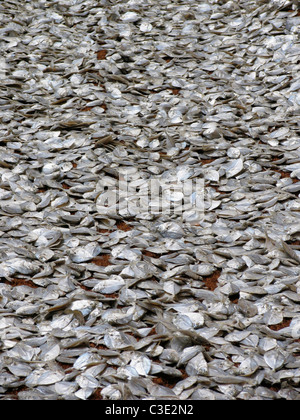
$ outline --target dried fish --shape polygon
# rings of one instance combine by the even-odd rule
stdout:
[[[281,368],[284,364],[286,360],[286,358],[282,351],[278,349],[273,349],[275,350],[271,350],[265,353],[264,358],[265,362],[267,363],[270,368],[276,370]]]
[[[71,252],[71,260],[76,263],[80,263],[92,260],[93,258],[98,256],[100,253],[102,249],[96,242],[94,243],[90,243],[88,244],[84,247],[79,247],[73,252]]]

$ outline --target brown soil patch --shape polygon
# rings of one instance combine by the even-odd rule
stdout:
[[[86,291],[90,291],[93,289],[90,287],[88,287],[80,283],[78,284],[80,288]]]
[[[116,225],[117,229],[126,232],[131,231],[133,229],[132,226],[128,225],[127,223],[123,221],[118,221]],[[113,231],[113,229],[103,229],[99,228],[96,230],[100,233],[109,233]]]
[[[202,165],[206,165],[211,163],[215,161],[216,159],[214,158],[210,158],[212,159],[202,159],[200,160],[202,164]]]
[[[101,394],[102,388],[97,388],[94,392],[88,399],[89,400],[103,400],[103,398]]]
[[[109,254],[106,254],[99,256],[92,259],[91,262],[98,266],[105,267],[111,265],[110,259],[111,255]]]
[[[112,231],[108,229],[104,229],[98,228],[97,231],[99,233],[104,233],[102,234],[106,233],[110,233]]]
[[[87,112],[91,111],[94,107],[95,106],[87,106],[83,108],[79,111],[83,112]],[[105,111],[107,111],[107,105],[105,104],[100,105],[98,106],[103,109]]]
[[[26,391],[30,390],[27,387],[23,385],[23,386],[18,387],[13,389],[11,389],[6,392],[5,391],[5,395],[8,395],[12,397],[13,398],[14,396],[16,400],[17,399],[19,392]]]
[[[269,389],[274,392],[279,392],[281,389],[281,384],[273,383],[267,382],[269,381],[264,379],[261,384],[261,386],[265,387]]]
[[[91,348],[95,348],[99,350],[106,350],[108,349],[107,346],[101,344],[89,343],[89,344]]]
[[[156,329],[157,328],[153,327],[148,335],[149,336],[157,334]]]
[[[152,258],[156,258],[156,259],[160,258],[160,254],[156,254],[150,251],[144,250],[143,249],[142,254],[145,256]]]
[[[291,246],[300,246],[300,240],[290,240],[292,241],[287,241],[287,244]]]
[[[181,91],[181,88],[171,88],[172,94],[175,95],[179,95]]]
[[[156,377],[151,381],[154,383],[171,389],[175,387],[178,382],[183,380],[187,378],[188,376],[184,369],[178,369],[181,371],[182,375],[181,377],[171,377],[162,373],[156,375]]]
[[[269,326],[270,329],[274,331],[278,331],[282,329],[290,326],[292,319],[288,318],[284,318],[284,319],[281,323],[274,325]]]
[[[73,367],[73,365],[71,364],[64,363],[56,361],[56,362],[66,373],[70,373],[72,371]]]
[[[132,229],[132,227],[125,222],[123,220],[122,222],[118,222],[117,224],[117,228],[120,230],[124,231],[125,232],[131,231]]]
[[[0,280],[0,284],[1,283],[7,284],[13,287],[23,286],[27,286],[31,288],[35,289],[39,287],[30,280],[14,278],[15,279],[9,280]]]
[[[119,295],[116,293],[107,294],[109,293],[103,293],[103,295],[104,295],[106,299],[114,299],[114,300],[118,299]],[[118,305],[118,308],[123,308],[123,306],[122,305]]]
[[[232,303],[237,304],[239,300],[240,296],[240,293],[239,292],[237,293],[230,296],[229,295],[229,299]]]
[[[218,286],[218,280],[222,272],[222,270],[216,270],[212,275],[203,277],[203,280],[205,284],[205,288],[211,291],[214,291]]]
[[[269,389],[274,392],[279,392],[281,389],[281,385],[279,384],[275,384],[271,386],[270,385]]]
[[[276,157],[272,157],[272,162],[275,162],[280,160],[280,158],[281,160],[283,156],[279,156],[281,157],[278,156]]]
[[[100,60],[105,60],[108,52],[108,51],[104,49],[97,52],[97,59]]]
[[[292,179],[293,183],[297,183],[299,180],[296,178],[291,178],[291,174],[292,173],[288,172],[282,170],[276,169],[271,169],[275,172],[279,173],[281,176],[281,178],[288,178]]]

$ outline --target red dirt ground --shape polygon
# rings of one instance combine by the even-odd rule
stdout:
[[[108,51],[104,49],[97,52],[97,59],[100,60],[105,60],[108,52]]]
[[[281,323],[274,325],[269,326],[270,329],[274,331],[278,331],[282,329],[290,326],[292,319],[288,318],[284,318],[284,319]]]
[[[203,277],[203,280],[205,284],[205,288],[206,288],[211,291],[214,291],[218,286],[218,280],[222,272],[222,270],[216,270],[212,275]]]
[[[14,278],[10,281],[2,279],[0,282],[1,283],[7,284],[13,287],[23,286],[24,285],[35,289],[39,287],[31,281],[31,280]]]

